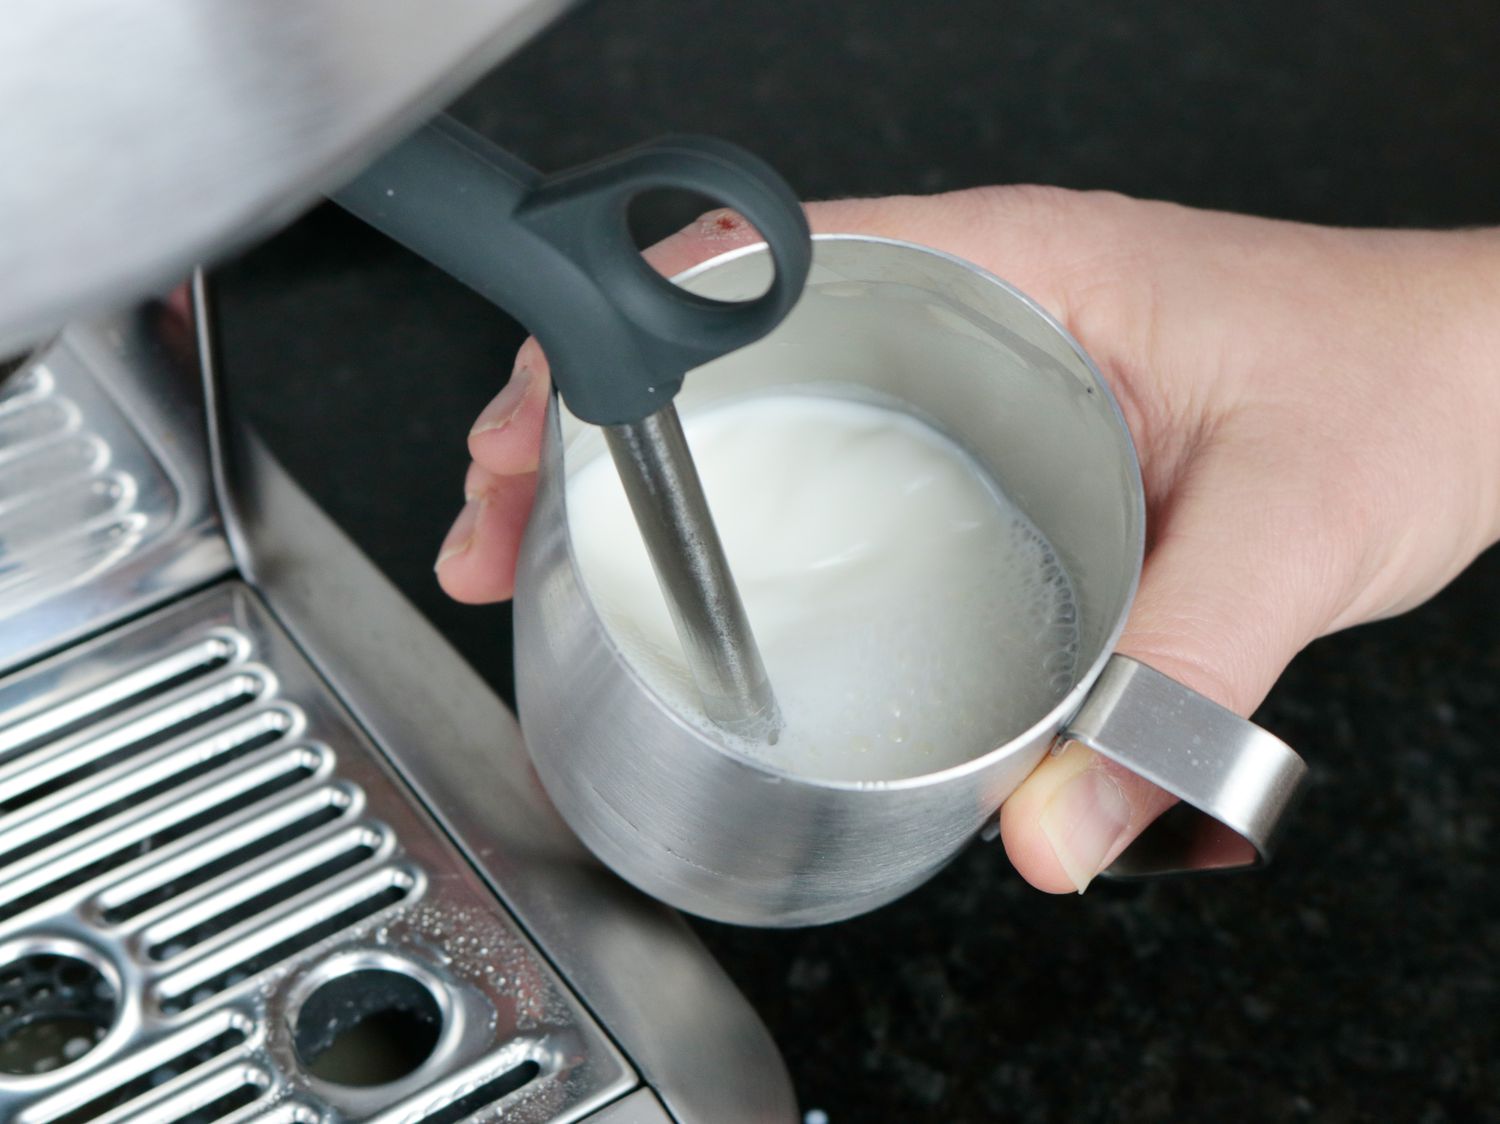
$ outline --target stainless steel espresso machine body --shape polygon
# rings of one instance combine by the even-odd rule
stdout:
[[[243,428],[216,379],[211,304],[205,282],[117,314],[100,314],[287,218],[554,14],[551,3],[332,3],[294,11],[269,2],[213,11],[171,0],[122,18],[105,4],[23,5],[0,52],[0,89],[36,100],[37,113],[0,125],[0,158],[30,176],[1,178],[0,353],[43,345],[0,389],[0,1042],[0,1118],[23,1124],[136,1121],[597,1121],[619,1124],[792,1120],[796,1112],[783,1064],[762,1025],[678,916],[609,875],[577,842],[542,795],[509,710]],[[84,188],[72,177],[113,144],[121,173]],[[177,106],[154,149],[132,149],[151,117]]]

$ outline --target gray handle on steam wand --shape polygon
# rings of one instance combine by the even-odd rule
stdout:
[[[672,403],[687,371],[764,336],[783,319],[799,298],[810,266],[811,244],[806,219],[794,194],[768,165],[736,146],[704,137],[670,137],[558,175],[544,176],[450,118],[439,118],[402,141],[331,198],[515,316],[538,338],[561,396],[575,416],[603,428],[709,717],[728,731],[747,738],[774,742],[781,725],[780,714]],[[738,210],[764,237],[776,270],[769,289],[753,301],[726,304],[683,291],[648,267],[631,239],[626,215],[632,198],[655,188],[687,188]]]

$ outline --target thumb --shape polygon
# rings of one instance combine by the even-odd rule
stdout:
[[[1294,654],[1320,630],[1315,626],[1324,613],[1321,575],[1327,572],[1311,548],[1284,533],[1299,515],[1286,509],[1300,501],[1266,487],[1264,467],[1227,439],[1205,454],[1191,457],[1154,515],[1153,538],[1136,601],[1117,649],[1245,717],[1254,710]],[[1078,743],[1069,743],[1044,760],[1002,808],[1001,831],[1010,859],[1026,880],[1048,892],[1081,891],[1177,798]]]

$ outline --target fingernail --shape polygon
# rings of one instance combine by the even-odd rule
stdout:
[[[513,420],[524,401],[532,379],[532,373],[529,366],[521,365],[516,368],[507,384],[484,409],[478,417],[470,432],[471,436],[503,428]]]
[[[1117,782],[1100,768],[1088,768],[1068,780],[1052,795],[1040,818],[1040,826],[1062,867],[1079,892],[1083,893],[1110,858],[1114,849],[1129,828],[1130,807]]]
[[[471,547],[479,517],[487,501],[484,497],[476,497],[468,500],[443,541],[434,569],[439,569],[446,561],[463,553]]]

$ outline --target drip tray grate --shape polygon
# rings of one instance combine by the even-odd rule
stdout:
[[[245,587],[232,582],[0,682],[0,1014],[0,1119],[26,1124],[259,1120],[561,1121],[577,1119],[636,1085],[623,1060]],[[301,1059],[294,1028],[316,1008],[319,1054],[345,1058],[335,1080]],[[411,1065],[389,1062],[378,1035],[409,1036],[412,1005],[422,1008],[424,1052]],[[361,981],[392,979],[390,1012]]]

